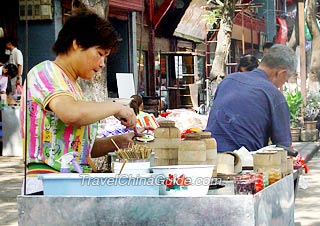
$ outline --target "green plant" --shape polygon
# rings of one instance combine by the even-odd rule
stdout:
[[[306,106],[304,107],[303,116],[304,120],[307,121],[314,121],[317,117],[319,113],[319,106],[320,108],[319,102],[320,98],[319,94],[315,93],[310,93],[307,95]]]
[[[290,112],[290,121],[291,127],[295,128],[296,127],[300,127],[302,123],[301,120],[302,114],[301,109],[303,101],[302,94],[300,93],[302,92],[297,89],[296,89],[292,91],[286,90],[284,92],[289,108]]]

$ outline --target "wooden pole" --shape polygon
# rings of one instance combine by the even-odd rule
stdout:
[[[299,38],[300,58],[300,70],[301,88],[301,92],[303,97],[303,101],[304,107],[306,104],[306,63],[305,44],[304,20],[304,2],[303,0],[299,0],[298,3],[298,18]]]
[[[155,73],[155,33],[153,24],[154,14],[154,0],[149,0],[149,33],[148,52],[148,77],[147,81],[148,81],[147,95],[151,96],[155,96],[156,92],[155,91],[155,84],[156,80]]]
[[[244,12],[243,7],[241,11],[242,17],[242,55],[246,54],[245,53],[245,43],[244,28]]]

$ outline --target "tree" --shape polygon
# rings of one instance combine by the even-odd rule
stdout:
[[[233,25],[233,21],[235,8],[235,2],[237,1],[231,0],[226,0],[222,3],[221,1],[216,1],[221,7],[221,19],[219,25],[219,30],[217,36],[217,43],[214,60],[213,61],[209,79],[210,81],[209,87],[210,91],[210,100],[213,96],[217,86],[220,82],[225,76],[225,72],[226,60],[228,55],[231,42],[231,37]]]
[[[108,97],[106,73],[106,70],[101,70],[95,74],[93,80],[86,80],[80,79],[79,84],[83,91],[84,95],[88,100],[95,101],[104,101]],[[72,6],[73,10],[81,9],[83,8],[87,8],[93,11],[102,17],[106,17],[108,14],[108,9],[109,1],[107,0],[102,1],[90,0],[72,0]],[[106,155],[98,158],[94,158],[93,161],[96,167],[100,171],[107,171],[107,164],[108,160]]]
[[[320,60],[319,62],[320,54],[320,29],[317,23],[316,12],[317,14],[317,8],[316,4],[317,0],[307,0],[306,3],[306,20],[312,39],[312,43],[311,56],[308,77],[308,84],[309,92],[317,92],[319,91],[320,81]],[[318,0],[319,5],[320,1]]]
[[[310,60],[307,61],[308,71],[307,75],[308,79],[308,92],[318,92],[320,87],[320,62],[317,61],[320,55],[320,36],[319,25],[317,25],[316,12],[317,8],[315,3],[318,1],[318,4],[320,4],[319,0],[307,0],[305,3],[306,5],[306,21],[308,29],[311,35],[311,40],[312,44]],[[298,17],[297,15],[294,28],[290,39],[288,43],[288,46],[294,49],[297,47],[299,39],[298,21]],[[296,84],[296,76],[288,81]],[[293,1],[297,4],[297,0]]]

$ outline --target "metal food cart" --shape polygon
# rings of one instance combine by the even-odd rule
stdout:
[[[287,226],[294,225],[294,175],[290,174],[254,195],[234,195],[233,183],[226,183],[226,187],[215,190],[209,190],[208,195],[196,197],[160,196],[45,196],[18,196],[17,201],[18,205],[19,225],[173,225],[177,226],[182,225],[252,226],[257,225],[266,225],[273,226],[285,225]]]

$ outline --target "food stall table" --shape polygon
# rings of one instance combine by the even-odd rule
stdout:
[[[162,196],[46,196],[18,196],[17,201],[18,205],[19,225],[173,225],[177,226],[182,225],[213,225],[226,226],[283,225],[294,226],[294,192],[293,175],[290,174],[279,181],[269,186],[255,195],[234,195],[233,187],[232,183],[228,183],[225,188],[214,190],[210,190],[206,196],[194,197]]]

